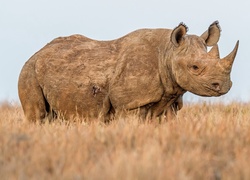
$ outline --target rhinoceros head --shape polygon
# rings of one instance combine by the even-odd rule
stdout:
[[[219,39],[221,30],[217,21],[210,25],[207,31],[200,36],[192,35],[186,35],[187,27],[182,23],[177,27],[173,30],[170,39],[171,43],[170,44],[172,52],[171,58],[172,68],[173,74],[176,81],[180,87],[195,94],[203,96],[218,96],[222,95],[226,93],[231,89],[232,83],[230,79],[230,74],[232,67],[233,62],[235,58],[237,52],[239,41],[237,42],[235,47],[231,53],[222,59],[220,59],[218,46],[217,43]],[[207,46],[213,46],[209,52],[207,52]]]

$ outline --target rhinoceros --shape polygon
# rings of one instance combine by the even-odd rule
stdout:
[[[91,39],[81,35],[74,35],[67,37],[60,37],[55,39],[36,53],[26,62],[21,71],[18,83],[18,90],[20,99],[26,118],[30,121],[41,121],[47,117],[54,117],[60,114],[62,118],[69,119],[76,116],[86,118],[100,118],[105,121],[109,119],[120,112],[131,112],[138,110],[138,115],[142,118],[155,118],[159,116],[163,116],[167,117],[182,108],[182,97],[184,93],[188,91],[201,96],[219,96],[228,92],[232,85],[230,78],[230,74],[239,44],[239,40],[230,54],[221,59],[217,43],[220,37],[221,30],[218,21],[214,21],[201,36],[186,34],[188,29],[184,23],[180,23],[175,29],[143,29],[137,30],[117,39],[108,41],[99,41]],[[209,52],[207,47],[212,47]]]

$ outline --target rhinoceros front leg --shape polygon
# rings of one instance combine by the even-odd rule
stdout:
[[[165,119],[166,121],[176,118],[177,114],[177,110],[178,112],[183,106],[183,101],[182,96],[183,95],[179,96],[177,100],[173,103],[172,104],[171,106],[167,107],[166,111],[164,117],[165,115]]]
[[[165,120],[170,120],[175,118],[177,114],[177,111],[181,109],[183,105],[182,96],[183,95],[179,95],[181,96],[173,97],[164,96],[161,101],[156,104],[151,108],[149,112],[152,119],[154,119],[158,117],[160,118],[160,121]]]

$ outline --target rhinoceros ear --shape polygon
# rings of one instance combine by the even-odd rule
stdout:
[[[178,47],[181,43],[183,40],[184,35],[185,37],[187,30],[188,32],[188,28],[184,23],[180,23],[178,27],[177,27],[172,31],[171,38],[171,42],[176,46],[174,47]]]
[[[208,30],[204,32],[201,36],[201,39],[202,37],[205,41],[207,46],[214,46],[219,41],[221,29],[219,25],[219,23],[220,22],[216,21],[214,22],[209,26]]]

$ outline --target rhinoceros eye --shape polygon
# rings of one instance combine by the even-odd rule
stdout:
[[[193,65],[192,68],[194,70],[198,70],[200,68],[196,65]]]

